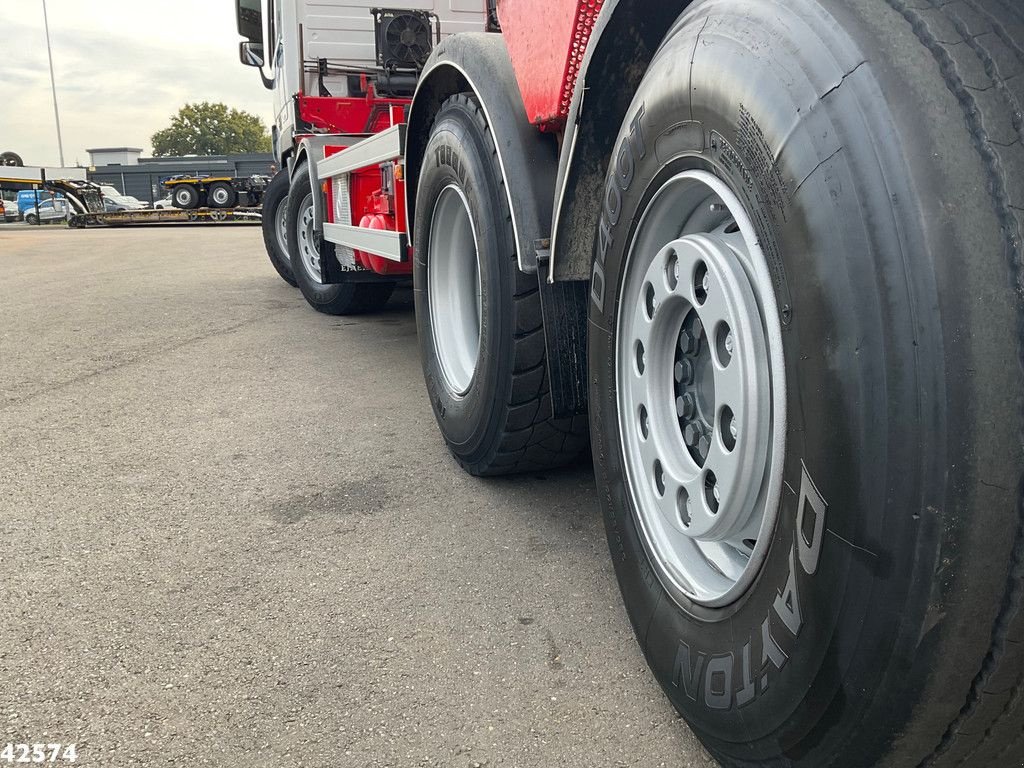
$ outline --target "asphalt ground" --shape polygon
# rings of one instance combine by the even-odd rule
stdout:
[[[293,767],[476,766],[712,766],[649,674],[619,600],[588,468],[508,479],[480,481],[461,473],[440,440],[422,384],[410,295],[401,295],[379,316],[336,319],[316,314],[268,266],[258,226],[205,226],[73,231],[61,227],[0,229],[0,742],[76,743],[79,766],[244,766]]]

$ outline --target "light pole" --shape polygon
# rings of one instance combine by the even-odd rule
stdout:
[[[60,162],[60,166],[64,168],[64,157],[61,130],[58,106],[55,82],[54,72],[47,13],[46,0],[42,0],[45,30],[52,92],[58,144]]]

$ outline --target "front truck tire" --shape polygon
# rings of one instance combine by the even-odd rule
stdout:
[[[264,243],[272,266],[283,280],[293,286],[297,285],[293,272],[289,255],[287,234],[289,178],[287,170],[283,168],[274,177],[267,187],[263,198],[261,220]]]
[[[294,172],[294,182],[288,197],[287,239],[292,271],[299,289],[309,304],[319,312],[330,315],[351,315],[378,311],[389,301],[396,283],[390,281],[331,284],[322,284],[320,272],[321,249],[328,250],[333,253],[334,245],[326,241],[318,243],[315,234],[312,193],[307,166],[303,161]]]
[[[537,276],[524,274],[518,268],[510,211],[494,140],[476,96],[464,93],[450,97],[438,110],[426,149],[417,192],[415,238],[414,288],[418,333],[426,386],[440,429],[453,456],[470,474],[482,476],[555,468],[578,459],[588,446],[586,417],[553,418],[546,367],[546,353]]]
[[[594,265],[590,324],[591,424],[600,496],[620,587],[642,650],[668,697],[723,766],[994,768],[1020,764],[1024,754],[1024,532],[1022,528],[1022,220],[1024,216],[1024,11],[1012,0],[697,0],[681,16],[652,62],[621,127],[606,179]]]

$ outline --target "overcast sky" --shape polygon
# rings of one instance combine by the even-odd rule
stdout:
[[[269,127],[272,112],[271,93],[262,87],[257,71],[238,64],[233,0],[47,0],[49,21],[66,165],[89,164],[88,147],[135,146],[151,153],[150,135],[167,125],[172,115],[186,102],[217,101],[258,114]],[[28,165],[58,165],[58,152],[44,31],[42,0],[0,0],[0,151],[16,151]]]

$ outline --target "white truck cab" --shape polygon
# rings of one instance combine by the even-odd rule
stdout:
[[[240,8],[263,12],[262,49],[264,84],[274,92],[273,152],[283,166],[293,149],[295,136],[310,132],[297,107],[297,96],[332,97],[363,97],[367,93],[360,85],[360,74],[386,67],[380,43],[387,45],[388,37],[414,57],[420,46],[426,53],[440,37],[465,32],[479,32],[487,29],[488,5],[484,0],[389,0],[386,11],[378,11],[381,2],[356,3],[337,0],[286,2],[279,0],[242,0]],[[401,90],[401,95],[412,96],[413,79]],[[378,33],[378,18],[382,13],[391,15],[382,18]],[[422,19],[427,23],[420,27],[417,19]]]

